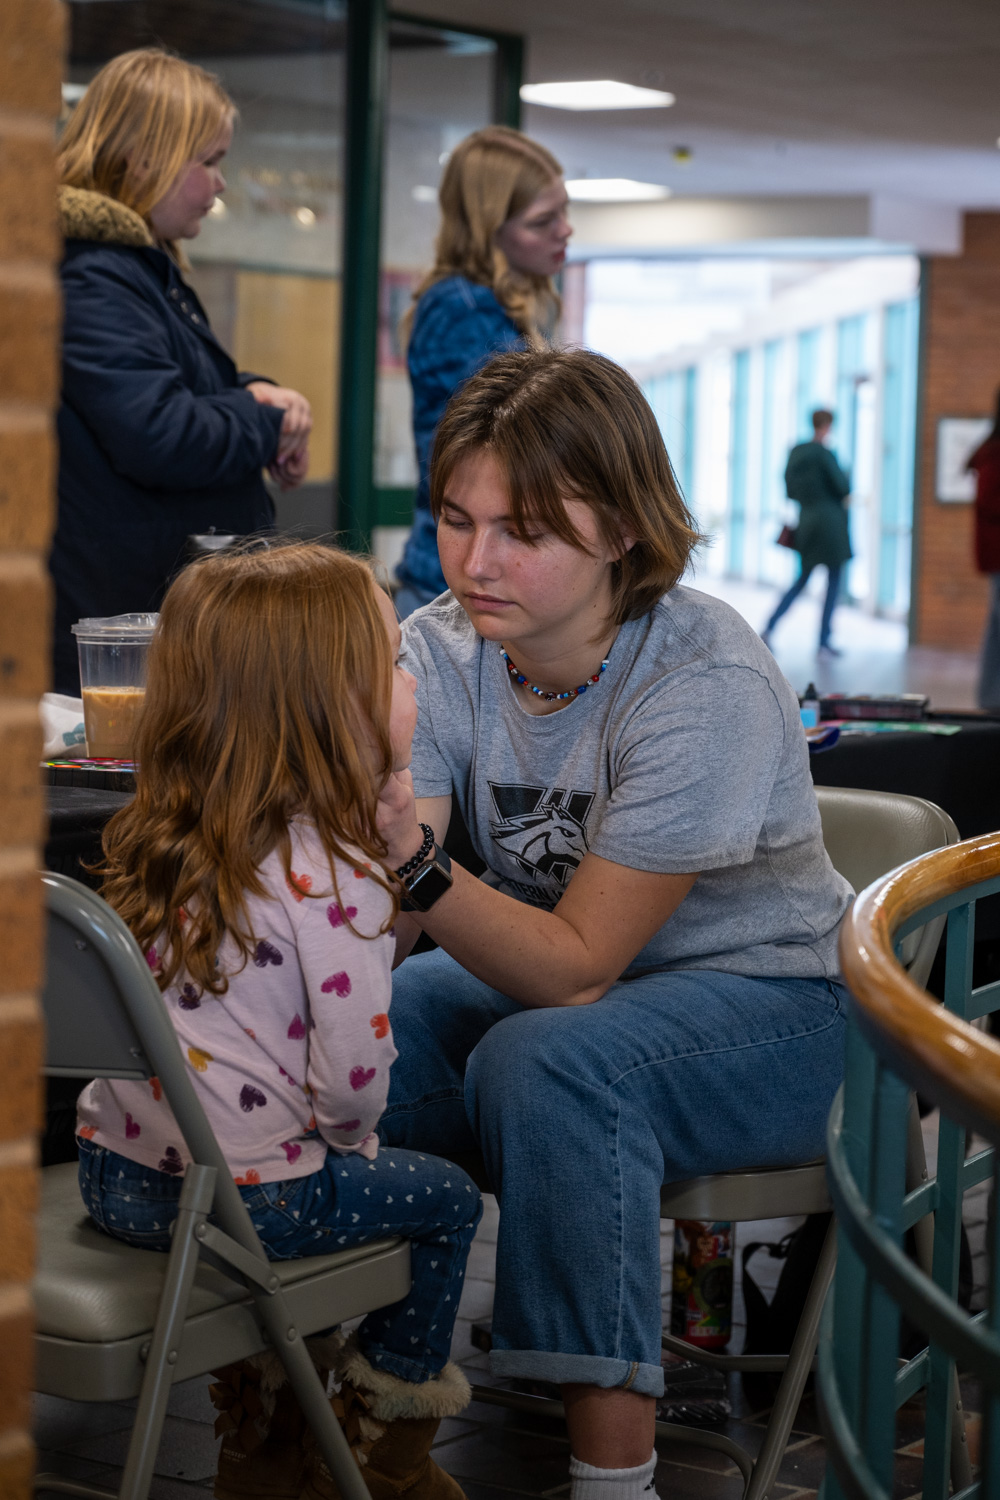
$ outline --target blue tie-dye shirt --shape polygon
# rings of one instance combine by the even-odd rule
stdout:
[[[413,427],[419,473],[413,529],[397,572],[400,581],[439,593],[447,589],[438,558],[435,523],[429,509],[429,463],[437,426],[453,393],[495,354],[525,345],[521,334],[490,288],[455,275],[432,285],[419,300],[407,352],[408,367],[413,393]]]

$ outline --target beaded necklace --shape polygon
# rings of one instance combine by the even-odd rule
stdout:
[[[554,692],[543,690],[528,681],[512,661],[501,643],[499,648],[500,654],[512,679],[519,685],[527,687],[531,693],[546,702],[574,699],[587,691],[589,686],[597,684],[608,666],[609,658],[604,659],[596,673],[576,688],[561,692]]]

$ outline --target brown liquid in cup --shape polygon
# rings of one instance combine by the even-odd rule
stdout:
[[[92,758],[132,759],[134,734],[144,702],[145,689],[141,687],[120,688],[92,687],[82,689],[87,755]]]

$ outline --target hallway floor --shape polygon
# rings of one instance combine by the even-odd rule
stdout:
[[[818,573],[802,596],[778,625],[773,636],[773,652],[785,676],[800,695],[811,680],[821,692],[876,693],[926,692],[935,710],[968,710],[976,707],[978,652],[956,652],[908,646],[906,625],[872,616],[852,607],[839,606],[833,618],[833,642],[844,654],[830,661],[818,661],[816,653],[825,577]],[[690,580],[692,586],[728,601],[757,630],[762,629],[778,597],[777,590],[733,579],[715,577],[702,572]]]

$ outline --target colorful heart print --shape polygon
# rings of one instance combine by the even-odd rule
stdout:
[[[341,927],[347,921],[352,921],[357,915],[357,908],[349,906],[343,909],[337,902],[330,904],[327,909],[327,917],[330,924],[335,929]]]
[[[138,1138],[141,1132],[141,1127],[133,1118],[130,1113],[126,1113],[125,1120],[125,1133],[126,1139],[131,1140]]]
[[[283,1150],[289,1163],[292,1164],[297,1161],[301,1154],[301,1146],[297,1143],[287,1141],[280,1144]]]
[[[367,879],[371,870],[371,866],[365,861],[362,868],[355,868],[353,872],[355,879]]]
[[[249,1113],[256,1107],[264,1107],[267,1103],[267,1096],[253,1085],[245,1084],[241,1090],[239,1098],[240,1107],[244,1112]]]
[[[165,1148],[165,1154],[158,1164],[158,1170],[171,1175],[183,1175],[184,1167],[179,1151],[173,1145]]]
[[[376,1039],[382,1039],[389,1033],[389,1016],[385,1013],[380,1013],[370,1018],[370,1024],[374,1030]]]
[[[351,1086],[354,1091],[359,1091],[367,1086],[375,1076],[377,1071],[375,1067],[367,1069],[359,1065],[351,1069],[349,1076]]]
[[[201,995],[194,985],[189,982],[183,985],[178,997],[178,1002],[181,1008],[189,1011],[199,1008],[201,1004]]]
[[[153,1095],[155,1101],[159,1102],[162,1097],[162,1085],[158,1077],[153,1076],[148,1079]]]
[[[187,1050],[187,1054],[192,1067],[199,1072],[206,1072],[209,1063],[213,1061],[213,1055],[202,1049],[190,1046]]]
[[[293,1088],[298,1086],[295,1078],[279,1065],[279,1072],[282,1077],[284,1077]]]
[[[80,1137],[87,1140],[92,1140],[97,1133],[97,1127],[92,1125],[86,1125],[78,1128],[76,1134]]]
[[[313,883],[311,875],[305,874],[298,874],[291,872],[290,876],[286,881],[287,886],[296,902],[300,903],[312,888]]]
[[[300,1040],[304,1038],[306,1034],[306,1029],[300,1013],[296,1013],[287,1030],[287,1039]]]
[[[245,1174],[234,1178],[235,1183],[240,1186],[249,1185],[257,1185],[261,1181],[259,1172],[254,1169],[249,1169]]]
[[[359,1129],[361,1125],[361,1121],[356,1119],[332,1125],[332,1129],[345,1132],[353,1132]]]
[[[321,991],[325,994],[335,993],[342,998],[346,998],[352,991],[351,981],[346,972],[342,971],[332,975],[322,982]]]
[[[253,959],[254,964],[259,968],[266,968],[269,964],[280,967],[283,963],[283,954],[272,944],[262,939],[257,943]]]
[[[155,946],[146,951],[145,958],[147,963],[152,972],[156,972],[159,965],[159,956]]]

